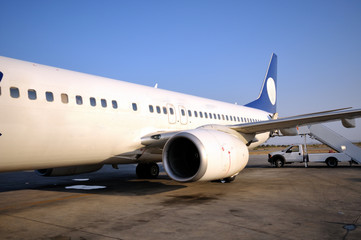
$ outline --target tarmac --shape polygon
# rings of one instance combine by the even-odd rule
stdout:
[[[55,240],[116,239],[173,239],[342,239],[361,239],[361,165],[351,166],[343,164],[336,168],[329,168],[324,164],[310,164],[308,168],[301,164],[287,165],[283,168],[274,168],[268,164],[266,155],[251,155],[247,166],[232,183],[209,182],[179,183],[172,180],[162,171],[158,179],[148,180],[137,179],[135,173],[135,165],[119,165],[119,171],[108,166],[95,173],[63,177],[41,177],[32,172],[0,173],[0,239],[51,239]]]

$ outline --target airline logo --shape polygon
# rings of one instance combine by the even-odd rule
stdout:
[[[270,76],[267,80],[267,91],[269,99],[272,105],[275,105],[276,101],[276,88],[274,79],[271,77]]]

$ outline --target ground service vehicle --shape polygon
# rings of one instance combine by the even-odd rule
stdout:
[[[304,149],[302,144],[297,145],[291,145],[284,149],[280,151],[273,152],[268,155],[268,162],[276,167],[282,167],[286,164],[297,162],[302,163],[300,162],[305,162],[307,165],[307,162],[322,162],[326,163],[330,167],[337,167],[338,162],[343,162],[347,161],[350,162],[353,160],[349,156],[343,153],[338,153],[334,152],[328,153],[305,154]]]

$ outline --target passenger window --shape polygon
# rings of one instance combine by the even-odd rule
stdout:
[[[12,98],[19,98],[20,96],[19,89],[15,87],[11,87],[10,90],[10,94]]]
[[[76,104],[81,105],[83,104],[83,101],[81,96],[77,95],[76,98]]]
[[[167,114],[167,108],[165,107],[163,107],[163,113],[166,114]]]
[[[203,116],[202,112],[199,112],[200,117],[203,118]]]
[[[173,108],[169,108],[169,111],[172,116],[174,113],[174,109]]]
[[[209,114],[210,119],[212,119],[212,113]]]
[[[49,102],[53,102],[54,101],[54,97],[52,92],[47,92],[45,93],[46,97],[46,100]]]
[[[152,105],[149,105],[149,110],[152,114],[154,111],[154,109]]]
[[[229,118],[228,120],[228,115],[226,115],[226,119],[228,122]]]
[[[240,122],[240,118],[238,117],[237,116],[237,121]]]
[[[184,109],[181,109],[181,112],[182,116],[185,116],[185,112]]]
[[[208,115],[205,111],[204,116],[205,114],[205,118],[208,118]]]
[[[192,114],[191,110],[188,110],[188,116],[191,117],[192,115]]]
[[[221,118],[219,113],[218,116],[219,121]]]
[[[132,103],[132,109],[135,111],[137,111],[137,104],[136,103]]]
[[[158,106],[156,106],[157,113],[160,114],[161,112],[161,108]]]
[[[64,93],[61,94],[61,99],[62,103],[67,104],[69,102],[68,97],[68,95]]]
[[[213,115],[214,119],[217,119],[217,115],[214,113]]]
[[[194,116],[197,117],[198,117],[198,115],[196,111],[194,111]]]
[[[118,107],[117,101],[113,100],[112,101],[112,105],[113,109],[117,109]]]
[[[105,108],[107,107],[107,103],[106,99],[101,99],[101,105],[104,109]],[[133,110],[136,111],[137,110],[136,105],[137,104],[133,103]],[[135,104],[135,108],[134,106]]]
[[[36,100],[37,96],[36,91],[33,89],[29,89],[28,92],[28,98],[31,100]]]
[[[225,120],[225,118],[223,114],[222,115],[222,120]]]
[[[90,97],[90,105],[94,107],[96,106],[96,99],[94,97]]]

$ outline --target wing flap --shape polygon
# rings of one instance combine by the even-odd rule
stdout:
[[[264,121],[244,124],[230,125],[228,127],[239,132],[244,133],[259,133],[271,131],[286,128],[290,128],[303,125],[312,124],[331,121],[361,117],[361,109],[352,109],[354,110],[336,111],[338,112],[332,111],[327,111],[315,114],[301,115],[290,117],[275,119]]]

